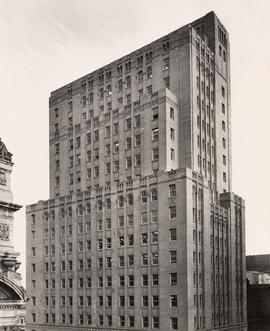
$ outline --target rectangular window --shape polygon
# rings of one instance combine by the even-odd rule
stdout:
[[[174,110],[171,106],[170,109],[170,119],[174,120]]]
[[[174,142],[175,138],[175,132],[174,128],[170,128],[170,136],[171,140],[173,140]]]
[[[171,160],[174,161],[175,161],[175,151],[172,147],[171,149]]]
[[[158,148],[154,148],[152,151],[152,160],[155,161],[159,160],[159,149]]]
[[[177,263],[177,251],[175,250],[171,250],[173,251],[169,251],[170,262],[173,263]]]
[[[154,107],[152,110],[152,118],[153,120],[157,120],[158,118],[158,107]]]
[[[169,184],[169,197],[172,198],[172,197],[176,197],[176,185],[175,184],[171,184],[170,186]]]
[[[169,213],[170,219],[172,219],[176,218],[176,206],[171,206],[173,207],[169,207]]]
[[[152,139],[153,141],[157,141],[159,138],[159,129],[158,128],[154,128],[153,130],[152,128]]]
[[[170,241],[176,241],[177,239],[177,233],[176,228],[171,228],[173,229],[169,229],[170,239]]]
[[[177,285],[177,273],[170,273],[170,285]]]

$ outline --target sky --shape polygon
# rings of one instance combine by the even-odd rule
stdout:
[[[231,59],[232,130],[233,191],[246,200],[246,254],[261,254],[270,253],[269,236],[270,230],[269,201],[270,174],[269,170],[270,156],[270,111],[269,106],[270,70],[270,45],[269,41],[270,23],[269,17],[270,1],[266,0],[165,0],[72,0],[0,0],[0,94],[1,98],[0,119],[0,136],[13,156],[12,188],[15,202],[24,206],[49,198],[49,178],[48,101],[50,92],[148,43],[214,10],[230,33]],[[23,264],[20,270],[25,280],[25,207],[15,214],[15,249],[22,253],[20,258]]]

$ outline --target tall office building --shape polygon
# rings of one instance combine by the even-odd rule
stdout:
[[[230,86],[230,54],[228,33],[215,14],[211,13],[51,93],[50,103],[50,199],[27,206],[27,290],[35,300],[29,303],[27,321],[30,330],[58,330],[60,326],[68,330],[101,329],[118,330],[122,329],[193,330],[246,330],[245,247],[244,201],[231,192]]]

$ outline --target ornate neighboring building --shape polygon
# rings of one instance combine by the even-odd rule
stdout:
[[[25,330],[25,316],[26,302],[28,298],[24,289],[21,285],[21,275],[16,271],[20,266],[20,262],[16,259],[20,254],[14,251],[14,241],[13,237],[14,233],[14,222],[13,213],[20,209],[22,207],[13,203],[13,196],[11,190],[12,154],[7,149],[3,142],[0,140],[0,330],[7,331],[16,330]]]
[[[217,16],[213,12],[51,93],[49,114],[50,118],[50,199],[27,206],[27,289],[32,297],[27,310],[27,323],[30,331],[65,330],[119,330],[123,329],[148,330],[246,330],[245,233],[245,208],[243,199],[232,193],[231,174],[230,52],[229,35]]]

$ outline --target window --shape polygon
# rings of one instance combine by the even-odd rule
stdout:
[[[171,184],[170,186],[169,184],[169,197],[172,198],[172,197],[176,197],[176,185],[175,184]]]
[[[123,208],[124,206],[124,198],[121,194],[119,197],[118,195],[118,206],[119,208]]]
[[[151,191],[151,201],[157,201],[158,199],[158,193],[157,188],[153,188]]]
[[[142,191],[141,194],[141,203],[147,203],[147,191]]]
[[[170,87],[170,77],[166,77],[165,79],[164,77],[163,83],[164,81],[164,86],[169,89]]]
[[[125,326],[125,316],[121,315],[119,317],[119,325],[121,326]]]
[[[135,161],[134,159],[135,167],[141,166],[141,156],[142,155],[138,154],[136,155],[135,156]]]
[[[127,218],[128,226],[133,226],[134,222],[134,218],[133,214],[129,214],[131,215],[127,215]]]
[[[224,132],[226,128],[225,121],[222,121],[222,129]]]
[[[177,273],[170,273],[170,285],[177,285]]]
[[[223,86],[221,87],[222,97],[225,97],[225,88]]]
[[[151,210],[151,222],[153,223],[157,223],[158,221],[158,214],[157,210],[153,210],[152,212]],[[147,223],[147,218],[146,221]]]
[[[170,136],[171,140],[173,140],[174,142],[175,138],[175,132],[174,128],[170,128]]]
[[[148,254],[142,254],[141,261],[143,266],[147,266],[148,264]]]
[[[178,305],[177,295],[170,295],[170,306],[173,307],[177,307]]]
[[[125,305],[125,296],[119,296],[119,305],[120,307],[124,307]]]
[[[176,317],[171,317],[170,319],[171,329],[176,329],[177,331],[178,327],[178,318]]]
[[[170,119],[174,120],[174,110],[171,106],[170,109]]]
[[[110,135],[110,126],[106,126],[105,129],[105,138],[108,138]]]
[[[173,263],[177,263],[177,251],[175,250],[171,250],[173,251],[169,251],[170,262]]]
[[[148,274],[143,274],[142,277],[142,286],[148,286]]]
[[[119,267],[124,267],[125,265],[125,261],[124,256],[119,256]]]
[[[125,243],[124,238],[124,236],[119,236],[119,247],[124,247]]]
[[[158,118],[158,107],[154,107],[152,110],[152,118],[153,120],[157,120]]]
[[[153,231],[151,234],[152,244],[157,244],[158,242],[158,232],[157,231]]]
[[[152,263],[153,265],[157,265],[158,263],[158,253],[152,253]]]
[[[113,131],[114,135],[118,135],[119,133],[119,123],[117,122],[118,123],[114,123],[113,126]]]
[[[134,275],[129,275],[128,278],[128,286],[133,287],[134,285]]]
[[[226,157],[227,156],[223,155],[223,165],[226,165]]]
[[[134,255],[128,255],[128,266],[134,266]]]
[[[108,175],[111,173],[111,163],[106,163],[105,168],[105,174]]]
[[[148,66],[146,70],[146,75],[147,79],[153,78],[152,77],[152,66]]]
[[[148,328],[149,326],[148,316],[143,316],[142,321],[143,328]]]
[[[158,128],[154,128],[153,130],[152,128],[152,139],[153,141],[157,141],[159,137],[159,129]]]
[[[169,207],[169,211],[170,219],[176,218],[176,206],[171,206],[173,207]]]
[[[130,150],[132,145],[132,142],[131,137],[127,137],[129,138],[126,138],[126,150]]]
[[[159,274],[153,274],[152,277],[152,285],[154,286],[158,286],[159,284]]]
[[[142,306],[144,307],[148,307],[149,303],[149,300],[147,295],[143,295],[142,298]]]
[[[153,316],[152,319],[152,326],[155,330],[156,327],[158,329],[160,324],[159,323],[159,317],[157,316]]]
[[[111,276],[107,276],[106,281],[106,285],[107,287],[111,287],[112,285],[112,277]]]
[[[141,224],[146,224],[147,222],[147,213],[146,212],[142,212],[141,215]]]
[[[131,118],[127,118],[126,121],[126,130],[131,130]]]
[[[171,149],[171,160],[174,161],[175,161],[175,151],[172,147]]]
[[[177,240],[177,233],[176,228],[171,228],[173,229],[169,229],[170,242],[171,241],[173,241]]]
[[[141,236],[141,241],[142,245],[143,245],[147,244],[148,240],[148,234],[146,233],[142,233]]]
[[[226,104],[222,103],[222,113],[225,114],[225,105]]]
[[[152,306],[154,307],[158,307],[159,305],[159,296],[157,295],[153,295],[152,298]]]
[[[115,153],[119,153],[119,142],[114,142],[114,150],[113,148],[114,152]]]
[[[168,70],[170,67],[170,61],[169,57],[165,58],[163,60],[163,70]]]
[[[225,138],[222,138],[222,142],[223,148],[226,148],[226,142]]]
[[[118,217],[118,225],[119,227],[123,227],[124,225],[124,216],[122,215]]]
[[[118,172],[119,170],[119,160],[115,160],[117,161],[114,161],[114,172]]]
[[[155,161],[159,160],[159,149],[158,148],[154,148],[152,151],[152,160]]]
[[[112,296],[107,296],[106,299],[106,305],[107,307],[111,307],[112,305]]]
[[[226,174],[227,173],[223,172],[223,181],[225,184],[227,179],[226,178]]]
[[[119,278],[119,286],[121,287],[125,286],[125,276],[124,275],[120,275]]]
[[[141,145],[141,136],[142,135],[139,134],[135,135],[135,145],[134,143],[135,147],[137,147]]]

